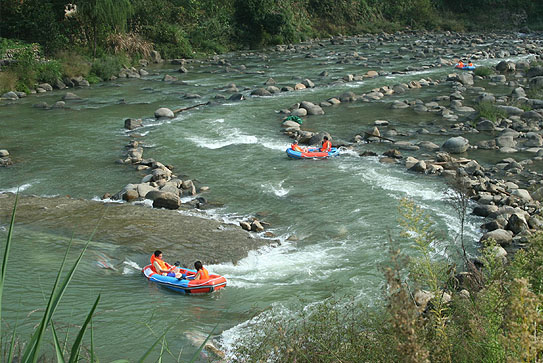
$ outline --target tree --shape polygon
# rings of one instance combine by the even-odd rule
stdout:
[[[96,57],[96,53],[98,40],[101,34],[108,30],[119,32],[125,31],[128,19],[133,13],[133,9],[130,0],[83,0],[77,2],[77,9],[78,16],[86,30],[86,34],[88,43],[92,42],[93,50],[93,56]]]

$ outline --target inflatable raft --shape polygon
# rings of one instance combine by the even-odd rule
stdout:
[[[465,70],[475,70],[476,68],[475,66],[471,66],[465,65],[461,66],[458,64],[456,64],[455,67],[456,69]]]
[[[189,294],[208,293],[224,288],[227,283],[226,279],[222,276],[214,274],[209,274],[209,279],[197,280],[191,280],[196,275],[196,271],[194,270],[180,268],[180,272],[186,275],[186,279],[179,280],[175,277],[163,276],[161,274],[155,273],[151,268],[151,264],[142,269],[143,274],[148,278],[148,280],[156,283],[161,286],[175,291]]]
[[[319,148],[308,148],[307,151],[303,151],[303,152],[292,150],[292,148],[285,149],[288,157],[296,159],[321,159],[339,155],[339,148],[333,148],[328,152],[321,152]]]

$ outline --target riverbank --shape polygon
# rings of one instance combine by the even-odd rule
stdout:
[[[96,232],[92,240],[129,248],[142,254],[151,254],[156,248],[167,252],[168,256],[176,256],[184,265],[191,267],[194,261],[201,260],[209,264],[236,262],[247,256],[248,252],[263,246],[277,243],[277,241],[262,239],[245,231],[241,227],[194,215],[189,215],[165,209],[154,209],[136,205],[116,203],[106,203],[89,200],[64,197],[54,197],[48,198],[24,195],[19,197],[16,213],[16,225],[20,224],[30,229],[43,230],[68,238],[74,233],[74,237],[86,241],[96,228]],[[0,194],[0,223],[8,223],[16,196],[10,193]]]

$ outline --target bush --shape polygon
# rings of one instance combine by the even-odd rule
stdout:
[[[11,71],[0,71],[0,94],[2,94],[6,92],[15,90],[16,88],[17,82],[17,78],[16,74]]]
[[[36,77],[39,82],[44,82],[52,84],[62,77],[62,68],[61,63],[55,60],[40,63],[37,67],[37,73]]]
[[[503,110],[500,109],[490,102],[482,102],[475,106],[475,109],[479,112],[478,117],[480,118],[484,118],[494,122],[507,117],[507,113]]]
[[[122,67],[122,58],[117,56],[103,56],[95,60],[92,64],[91,70],[91,74],[96,76],[104,80],[109,80],[113,76],[117,75]]]
[[[155,44],[155,49],[159,51],[162,57],[167,58],[188,58],[192,57],[193,50],[191,45],[187,39],[185,34],[181,27],[172,24],[164,23],[160,23],[156,25],[144,26],[143,31],[147,38],[152,39]]]
[[[481,66],[480,66],[475,69],[474,73],[476,76],[485,77],[490,75],[494,73],[493,72],[489,67]]]
[[[91,67],[90,62],[81,55],[76,53],[72,51],[62,51],[57,53],[55,57],[56,57],[61,64],[61,71],[63,75],[71,78],[72,77],[82,76],[85,77],[89,74]]]

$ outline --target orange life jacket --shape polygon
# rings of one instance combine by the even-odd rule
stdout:
[[[151,263],[151,269],[156,273],[162,273],[156,270],[154,263],[157,262],[159,265],[161,270],[167,270],[171,268],[171,265],[170,265],[157,257],[153,254],[152,253],[150,261]]]
[[[321,150],[323,152],[327,152],[331,150],[331,142],[328,140],[327,140],[323,142]]]
[[[292,144],[291,147],[292,150],[301,152],[303,151],[299,145],[297,144]]]
[[[468,63],[468,66],[471,67],[473,66],[473,63],[469,62],[471,63]]]
[[[458,64],[459,69],[460,68],[463,68],[464,66],[463,62],[460,61]]]
[[[201,267],[203,268],[198,271],[200,274],[199,280],[209,279],[209,274],[207,270],[203,267]]]

